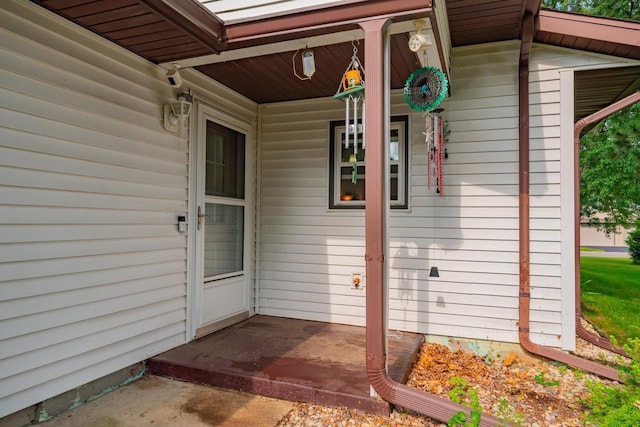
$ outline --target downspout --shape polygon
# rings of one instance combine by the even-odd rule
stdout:
[[[388,119],[384,113],[388,95],[384,90],[386,77],[384,71],[385,32],[389,21],[385,18],[360,23],[365,33],[365,63],[367,87],[366,97],[365,130],[367,137],[367,152],[365,174],[365,225],[366,243],[365,254],[367,283],[366,294],[366,367],[370,384],[379,396],[391,403],[447,423],[457,412],[464,411],[469,418],[470,409],[466,407],[426,392],[411,388],[391,379],[386,372],[385,324],[386,302],[384,295],[385,259],[385,251],[386,195],[384,190],[385,164],[384,150],[385,136],[385,124]],[[482,414],[480,425],[485,426],[503,425],[502,421],[490,415]]]
[[[575,237],[575,302],[576,324],[576,332],[579,337],[600,347],[624,356],[629,358],[629,355],[622,349],[613,345],[607,338],[598,335],[586,330],[582,325],[581,320],[582,315],[581,310],[581,290],[580,267],[580,168],[579,160],[580,156],[580,136],[584,127],[597,122],[623,109],[640,101],[640,92],[636,92],[588,116],[577,121],[574,125],[574,189],[575,211],[574,229]]]
[[[535,20],[534,14],[528,11],[524,14],[519,66],[519,255],[520,270],[519,283],[519,340],[522,347],[529,352],[550,359],[614,380],[619,381],[619,374],[616,369],[572,355],[532,342],[530,338],[530,234],[529,151],[530,147],[529,132],[529,59],[534,32]]]

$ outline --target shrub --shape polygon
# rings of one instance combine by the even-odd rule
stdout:
[[[631,232],[626,242],[629,248],[629,252],[632,258],[634,264],[640,264],[640,222],[638,222],[635,231]]]
[[[588,382],[587,385],[590,391],[588,398],[583,402],[590,410],[587,420],[600,427],[635,427],[640,426],[640,338],[634,338],[628,340],[624,348],[631,357],[631,361],[623,372],[626,382],[621,385],[610,386],[597,382]]]

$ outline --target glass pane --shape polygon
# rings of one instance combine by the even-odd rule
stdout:
[[[365,170],[364,166],[357,167],[358,178],[355,184],[352,183],[352,176],[353,168],[350,166],[341,168],[340,191],[340,197],[341,201],[361,201],[365,199],[365,175],[364,177]]]
[[[341,162],[346,163],[352,161],[352,157],[354,150],[354,141],[351,135],[349,144],[349,148],[345,148],[345,134],[341,133],[342,140],[341,149]],[[365,156],[365,152],[362,147],[361,135],[359,135],[358,144],[358,152],[356,156],[357,161],[361,162],[364,161]]]
[[[243,206],[237,206],[206,203],[205,207],[204,252],[204,278],[243,271],[243,225],[244,210]]]
[[[389,154],[390,160],[395,161],[399,160],[400,156],[399,138],[398,133],[399,135],[398,129],[393,129],[390,131],[391,137],[390,136]]]
[[[391,177],[390,180],[390,186],[389,190],[390,194],[390,198],[393,202],[398,200],[398,178],[396,177]]]
[[[205,191],[206,195],[244,199],[245,138],[243,134],[212,122],[208,121],[206,133],[206,172]]]

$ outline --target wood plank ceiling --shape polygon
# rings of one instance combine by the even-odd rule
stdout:
[[[199,71],[228,86],[259,103],[331,96],[336,93],[345,69],[350,62],[353,52],[352,44],[348,42],[314,48],[316,71],[311,80],[301,81],[293,73],[292,58],[296,52],[292,51],[196,67]],[[391,87],[395,89],[402,88],[410,74],[421,66],[417,58],[408,48],[408,35],[398,33],[391,38]],[[364,64],[365,52],[361,45],[357,56]],[[301,74],[299,52],[297,58],[298,74]]]
[[[184,58],[193,57],[217,53],[215,47],[198,37],[176,22],[171,21],[143,2],[138,0],[110,0],[106,1],[84,0],[32,0],[35,2],[76,23],[110,40],[155,63],[160,63]]]
[[[447,10],[451,34],[452,46],[456,47],[477,44],[518,39],[520,35],[526,0],[446,0]]]
[[[166,63],[218,53],[226,47],[222,41],[224,24],[196,0],[167,1],[162,0],[31,0],[155,63]],[[224,62],[196,67],[203,73],[259,103],[330,96],[335,92],[343,72],[352,54],[351,43],[341,43],[314,48],[317,66],[312,80],[300,81],[292,73],[292,51]],[[447,8],[453,47],[520,39],[522,19],[527,0],[445,0]],[[625,70],[580,72],[576,74],[576,117],[582,117],[606,105],[637,85],[637,67]],[[534,41],[563,47],[588,50],[597,53],[625,55],[640,60],[640,49],[620,43],[609,43],[584,37],[572,37],[549,31],[538,31]],[[407,47],[408,34],[397,34],[392,37],[391,88],[401,88],[410,73],[419,67],[419,61]],[[244,47],[246,43],[227,46],[226,49]],[[360,59],[364,61],[364,49],[360,49]],[[589,84],[600,79],[603,85]]]

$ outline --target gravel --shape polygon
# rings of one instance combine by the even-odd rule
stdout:
[[[539,359],[515,352],[503,356],[485,357],[459,350],[455,352],[440,344],[425,343],[410,375],[407,385],[448,399],[448,393],[454,387],[450,382],[452,377],[462,377],[478,394],[478,400],[484,412],[512,422],[517,420],[521,425],[535,427],[561,427],[584,426],[587,410],[582,402],[588,395],[587,381],[596,381],[609,384],[615,383],[593,375],[571,369],[556,362]],[[397,407],[388,417],[367,414],[361,411],[299,403],[276,426],[281,427],[321,426],[326,427],[376,427],[381,426],[398,427],[443,426],[447,425]],[[621,357],[578,338],[576,353],[582,357],[605,362],[619,362]],[[585,324],[586,328],[593,330],[590,325]]]

